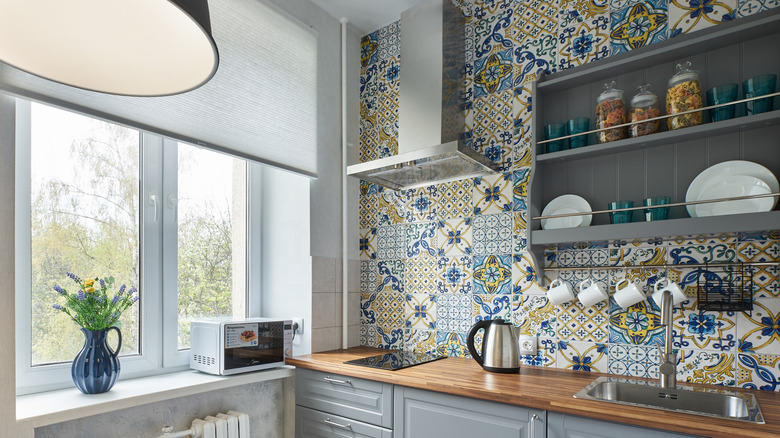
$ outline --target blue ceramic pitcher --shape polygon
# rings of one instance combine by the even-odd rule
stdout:
[[[74,360],[72,366],[72,379],[79,390],[86,394],[94,394],[106,392],[115,384],[120,371],[120,366],[118,355],[121,348],[122,338],[120,330],[116,327],[94,331],[85,328],[81,329],[85,336],[85,344]],[[116,350],[112,350],[107,343],[107,335],[110,330],[115,330],[118,336],[118,342]]]

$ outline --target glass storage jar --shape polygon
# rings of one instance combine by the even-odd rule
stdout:
[[[685,63],[676,65],[676,74],[668,81],[668,89],[666,99],[667,114],[670,115],[698,109],[703,107],[703,101],[699,76],[698,72],[690,69],[691,63],[687,60]],[[667,121],[668,128],[671,130],[702,124],[702,112],[698,111],[668,118]]]
[[[604,84],[604,90],[597,99],[596,116],[596,128],[601,129],[621,125],[626,123],[626,114],[625,105],[623,99],[623,90],[615,89],[616,83],[612,81]],[[625,127],[596,132],[599,143],[604,143],[625,138]]]
[[[637,87],[638,92],[631,100],[630,122],[634,123],[644,120],[656,118],[660,116],[660,112],[657,95],[649,91],[650,84],[645,84]],[[660,120],[649,121],[649,122],[633,124],[629,127],[631,137],[636,137],[659,132]]]

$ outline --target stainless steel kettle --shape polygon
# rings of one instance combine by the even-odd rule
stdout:
[[[472,357],[487,371],[505,373],[519,373],[520,360],[519,343],[519,331],[511,322],[506,322],[500,318],[494,320],[484,320],[474,324],[467,336],[467,347]],[[480,329],[484,329],[481,354],[477,352],[474,344],[475,336]]]

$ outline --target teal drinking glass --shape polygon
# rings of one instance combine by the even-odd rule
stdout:
[[[766,74],[747,79],[742,85],[745,98],[749,98],[774,93],[776,89],[776,85],[777,75],[773,74]],[[749,115],[772,111],[774,98],[767,98],[746,102],[747,114]]]
[[[590,127],[590,118],[580,117],[582,118],[575,118],[568,121],[568,134],[573,135],[583,133],[588,131]],[[587,139],[588,135],[582,135],[580,136],[569,138],[569,145],[571,149],[586,146],[588,142]]]
[[[738,85],[734,83],[729,83],[716,86],[707,91],[707,96],[709,106],[728,103],[737,100],[738,89]],[[711,121],[715,122],[734,118],[735,114],[735,105],[729,105],[722,107],[709,110]]]
[[[644,209],[646,221],[651,221],[664,220],[668,218],[669,211],[669,207],[659,207],[655,208],[649,209]],[[654,206],[666,205],[670,203],[670,197],[651,197],[643,200],[643,206],[649,207]]]
[[[545,140],[552,140],[561,137],[566,136],[566,125],[562,123],[555,123],[544,126]],[[546,143],[546,152],[555,152],[568,149],[568,143],[566,139]]]
[[[613,224],[627,223],[632,222],[633,216],[633,210],[627,211],[609,212],[610,219],[610,223]],[[625,208],[634,208],[634,201],[615,201],[610,203],[609,204],[609,210],[613,210]]]

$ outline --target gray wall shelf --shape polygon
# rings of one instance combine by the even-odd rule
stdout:
[[[715,164],[731,160],[744,160],[759,163],[780,178],[780,97],[774,97],[774,111],[746,116],[743,104],[738,105],[735,119],[711,123],[705,110],[703,125],[668,132],[664,120],[658,133],[601,144],[590,133],[589,146],[546,154],[540,153],[544,126],[578,117],[590,117],[593,126],[596,101],[604,82],[614,79],[625,92],[624,100],[628,109],[636,86],[650,82],[664,109],[667,83],[678,63],[689,59],[700,74],[702,92],[722,83],[741,83],[747,78],[766,73],[780,73],[780,9],[774,9],[746,18],[736,20],[582,66],[543,77],[532,84],[532,111],[533,117],[532,168],[527,189],[527,243],[541,283],[544,278],[544,252],[546,248],[559,245],[659,237],[664,239],[692,235],[771,231],[780,229],[780,207],[769,212],[697,218],[690,218],[685,207],[672,207],[668,221],[645,222],[641,211],[635,212],[633,223],[611,225],[607,214],[595,214],[589,227],[543,231],[537,218],[550,200],[565,194],[579,195],[588,201],[593,211],[606,210],[610,201],[631,200],[639,207],[646,197],[670,196],[672,203],[683,202],[689,185],[698,174]]]

